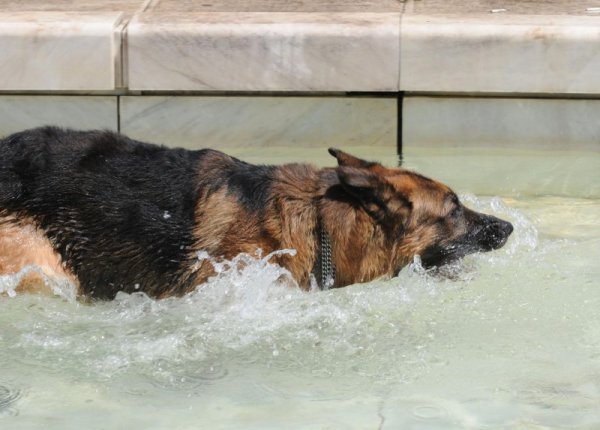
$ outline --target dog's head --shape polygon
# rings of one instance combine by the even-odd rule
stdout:
[[[414,256],[419,255],[425,268],[439,267],[471,253],[491,251],[503,247],[513,230],[513,226],[508,222],[492,216],[476,212],[463,206],[456,195],[450,188],[443,184],[402,168],[389,169],[378,163],[365,161],[335,149],[328,150],[339,161],[336,170],[339,183],[347,195],[368,214],[372,223],[376,224],[386,239],[381,244],[390,255],[388,274],[397,274],[401,268],[413,260]]]

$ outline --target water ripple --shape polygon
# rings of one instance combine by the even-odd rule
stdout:
[[[22,396],[21,390],[16,389],[12,389],[6,386],[0,385],[0,414],[5,415],[16,415],[16,411],[10,407]]]
[[[219,365],[212,365],[206,367],[200,371],[197,375],[198,378],[207,381],[212,381],[222,379],[226,377],[228,373],[228,371],[226,368]]]
[[[448,417],[448,412],[444,407],[430,404],[420,405],[413,408],[413,415],[417,418],[424,420],[440,419]]]
[[[218,380],[225,378],[229,372],[226,368],[218,364],[210,364],[194,370],[181,370],[166,368],[159,368],[154,373],[150,383],[156,387],[176,391],[184,391],[193,390],[203,385],[206,385]]]

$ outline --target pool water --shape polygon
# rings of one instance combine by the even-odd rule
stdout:
[[[596,152],[537,152],[508,149],[406,149],[405,165],[450,184],[470,207],[510,220],[516,228],[507,245],[496,252],[470,256],[448,269],[446,278],[423,270],[417,261],[396,278],[324,292],[303,292],[293,287],[284,270],[269,263],[269,256],[240,256],[249,263],[239,270],[222,269],[216,277],[185,298],[154,301],[142,295],[119,295],[115,301],[87,304],[72,300],[68,285],[56,284],[57,297],[22,295],[0,297],[0,429],[222,429],[324,429],[483,429],[600,428],[600,155]],[[313,161],[321,165],[334,163],[324,149],[239,149],[231,153],[252,162]],[[397,162],[392,148],[356,148],[353,153],[392,164]],[[15,277],[0,278],[0,291],[11,292]]]

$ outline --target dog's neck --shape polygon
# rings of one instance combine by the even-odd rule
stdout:
[[[315,276],[319,287],[340,287],[360,282],[366,282],[386,274],[390,258],[383,243],[386,238],[381,229],[365,211],[358,209],[356,203],[340,190],[338,177],[334,169],[328,168],[318,170],[306,165],[287,165],[278,172],[278,182],[286,185],[275,190],[274,207],[278,214],[277,218],[281,220],[279,241],[279,248],[294,248],[297,252],[295,256],[283,256],[277,261],[288,269],[304,288],[310,288],[310,274]],[[330,255],[331,266],[327,264],[327,255]],[[322,260],[325,265],[322,269]]]
[[[328,233],[323,227],[321,220],[317,224],[316,236],[318,249],[317,250],[317,254],[312,273],[316,281],[319,288],[326,290],[334,286],[336,281],[336,268],[335,261],[332,254],[332,249],[331,240]]]
[[[357,204],[340,188],[336,173],[333,169],[322,169],[321,174],[321,197],[318,204],[318,218],[320,226],[328,236],[331,248],[332,262],[335,267],[335,287],[340,287],[356,283],[367,282],[382,276],[391,275],[393,271],[391,265],[392,257],[386,244],[386,236],[381,226],[375,222],[367,212],[359,208]]]

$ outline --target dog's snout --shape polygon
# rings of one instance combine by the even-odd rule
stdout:
[[[502,228],[504,232],[507,237],[511,235],[514,229],[513,225],[509,222],[503,221],[503,225]]]
[[[511,223],[495,217],[489,216],[487,225],[484,228],[483,239],[488,248],[497,249],[503,246],[514,229]]]

